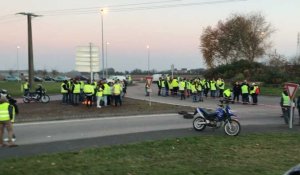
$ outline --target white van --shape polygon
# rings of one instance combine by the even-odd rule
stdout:
[[[152,79],[153,77],[152,82],[158,82],[160,77],[164,77],[163,76],[162,74],[153,74],[152,77]]]

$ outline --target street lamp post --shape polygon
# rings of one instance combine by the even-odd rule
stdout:
[[[150,75],[150,47],[151,46],[147,45],[147,49],[148,61],[148,65],[147,63],[148,67],[148,75]]]
[[[19,67],[19,52],[20,46],[17,46],[17,70],[18,78],[20,76]],[[19,81],[19,80],[18,79],[18,81]]]
[[[106,64],[105,66],[106,68],[105,67],[106,73],[106,78],[108,78],[108,55],[107,57],[108,53],[108,45],[111,43],[107,42],[106,43],[106,53],[105,51],[106,54],[105,59],[106,57],[105,64]]]
[[[101,16],[101,24],[102,38],[102,78],[104,78],[104,34],[103,27],[104,29],[103,24],[104,22],[103,21],[104,9],[102,9],[100,10]]]

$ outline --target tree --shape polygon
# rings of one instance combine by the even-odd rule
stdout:
[[[56,70],[54,68],[51,72],[51,73],[54,77],[58,75],[60,73]]]
[[[142,74],[142,70],[140,69],[133,69],[135,70],[131,71],[131,74]]]
[[[48,73],[46,69],[45,69],[41,71],[42,76],[45,77],[46,77]]]
[[[288,62],[287,61],[284,57],[276,52],[276,50],[273,52],[275,53],[271,53],[267,56],[269,57],[268,64],[269,66],[273,67],[277,67],[277,68],[285,66]]]
[[[241,15],[235,14],[225,21],[219,21],[215,29],[210,26],[204,29],[204,31],[200,39],[200,48],[204,58],[205,63],[209,68],[213,68],[217,65],[224,64],[228,64],[238,60],[243,59],[253,62],[258,58],[263,56],[266,52],[270,45],[267,40],[274,31],[269,23],[267,23],[264,17],[260,14]]]

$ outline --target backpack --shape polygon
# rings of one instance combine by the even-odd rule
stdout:
[[[258,94],[256,95],[260,94],[260,88],[258,86],[255,91],[255,94]]]

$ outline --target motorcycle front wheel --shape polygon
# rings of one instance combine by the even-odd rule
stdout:
[[[232,136],[236,136],[240,133],[241,127],[240,123],[236,120],[232,119],[231,121],[227,121],[224,126],[224,130],[227,135]]]
[[[205,129],[206,127],[206,123],[205,125],[206,121],[205,118],[204,118],[200,116],[201,117],[196,117],[193,122],[193,126],[196,131],[201,131]]]
[[[40,97],[42,98],[39,100],[43,103],[48,103],[50,101],[50,97],[48,95],[44,95]]]

